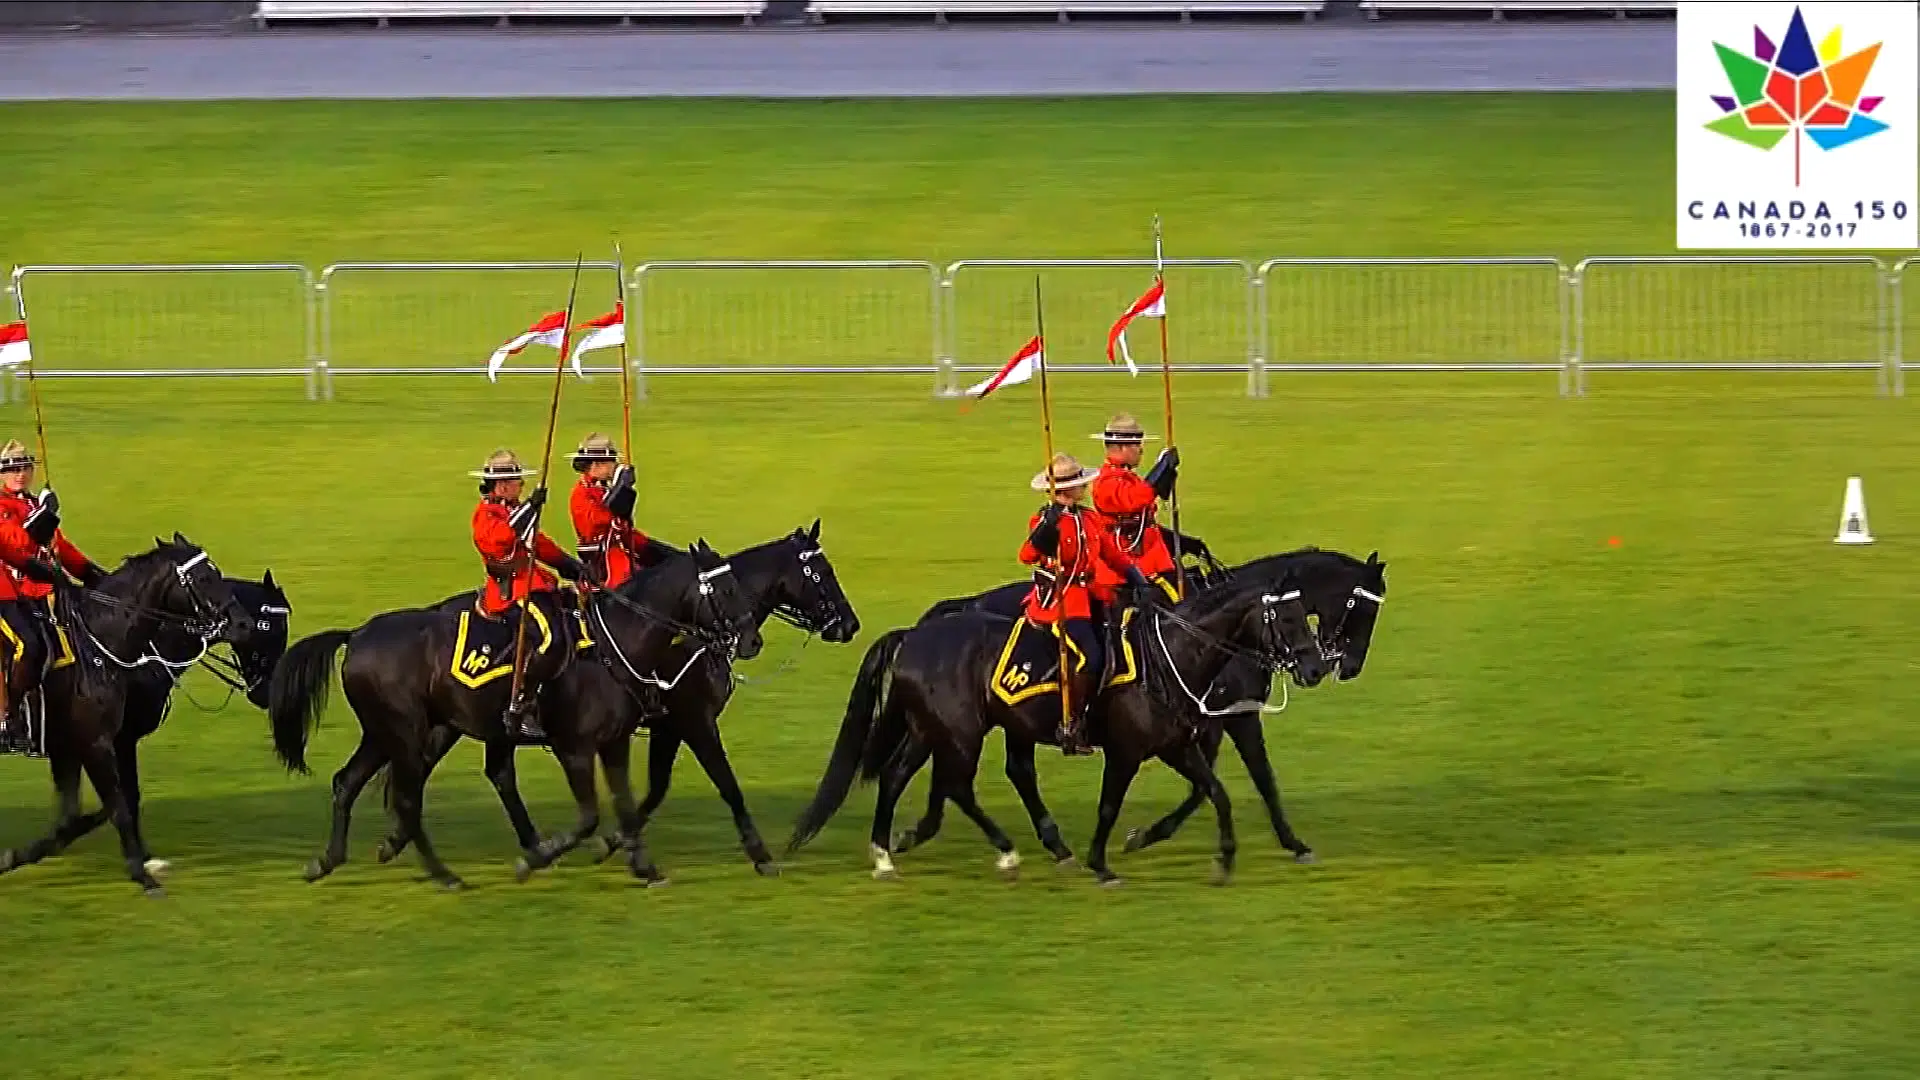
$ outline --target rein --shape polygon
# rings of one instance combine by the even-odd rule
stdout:
[[[599,632],[597,644],[603,644],[636,682],[665,691],[673,690],[702,658],[717,646],[727,646],[721,663],[730,668],[737,639],[736,635],[714,632],[702,627],[674,619],[613,591],[601,591],[585,599],[584,607],[591,615]],[[695,638],[702,643],[671,680],[662,680],[658,675],[641,673],[622,649],[593,598],[608,599],[645,619],[672,631],[679,636]],[[731,563],[723,563],[715,567],[697,572],[697,594],[710,601],[714,591],[712,580],[732,571]]]
[[[1271,673],[1292,669],[1298,664],[1289,657],[1276,657],[1262,649],[1247,648],[1208,632],[1190,620],[1171,611],[1156,610],[1153,622],[1155,635],[1162,657],[1180,689],[1202,716],[1211,719],[1253,711],[1264,714],[1283,712],[1290,698],[1285,679],[1282,683],[1283,701],[1278,707],[1262,703],[1237,703],[1218,709],[1208,707],[1202,694],[1196,694],[1186,682],[1178,664],[1173,659],[1164,636],[1164,624],[1170,621],[1202,640],[1209,649],[1218,649],[1234,656],[1249,659]],[[1279,594],[1263,594],[1261,600],[1264,617],[1271,618],[1270,605],[1300,600],[1302,593],[1298,588]]]
[[[812,559],[825,556],[823,548],[817,544],[796,553],[802,575],[812,584],[819,598],[814,611],[808,612],[793,601],[778,602],[769,609],[768,616],[802,632],[804,636],[800,648],[767,676],[755,678],[734,671],[731,678],[739,685],[767,684],[793,670],[808,647],[816,637],[840,622],[842,617],[825,595],[825,577],[810,564]]]

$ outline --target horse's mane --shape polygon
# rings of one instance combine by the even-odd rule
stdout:
[[[1209,617],[1233,603],[1242,602],[1247,594],[1256,592],[1263,593],[1273,591],[1276,587],[1276,582],[1264,580],[1231,580],[1220,587],[1196,591],[1183,600],[1175,609],[1183,618],[1196,619]],[[1287,580],[1291,581],[1293,576],[1289,573]]]
[[[147,569],[157,563],[170,560],[181,560],[192,557],[186,553],[192,550],[191,546],[156,538],[154,548],[148,551],[126,556],[119,565],[116,572],[137,569]]]
[[[795,531],[746,548],[728,557],[730,560],[760,555],[780,546],[804,537],[804,529],[796,529]]]

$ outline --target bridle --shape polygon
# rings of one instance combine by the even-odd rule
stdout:
[[[780,601],[771,608],[769,615],[809,635],[823,634],[844,622],[846,617],[838,604],[828,594],[825,575],[811,562],[816,558],[825,559],[824,550],[815,543],[796,552],[800,573],[813,587],[813,610],[809,611],[791,601]]]
[[[102,642],[82,614],[75,610],[75,623],[99,655],[94,658],[94,666],[102,667],[101,657],[123,670],[134,670],[157,664],[172,680],[177,682],[180,672],[209,658],[212,645],[226,633],[231,622],[195,583],[191,570],[203,564],[218,576],[207,552],[202,550],[186,560],[172,565],[171,569],[194,610],[191,616],[179,616],[169,610],[124,599],[93,589],[82,590],[81,598],[126,612],[138,620],[142,618],[177,627],[187,635],[199,639],[198,651],[191,657],[181,660],[172,659],[162,654],[150,637],[141,656],[128,660],[119,656]]]
[[[1279,593],[1264,593],[1260,596],[1262,632],[1262,646],[1250,649],[1214,634],[1172,610],[1155,609],[1152,617],[1154,638],[1159,647],[1162,659],[1181,692],[1204,718],[1217,718],[1249,711],[1280,712],[1285,710],[1287,680],[1281,680],[1283,703],[1276,707],[1258,703],[1236,703],[1216,710],[1205,703],[1205,695],[1195,693],[1174,661],[1165,637],[1165,625],[1169,622],[1198,638],[1208,647],[1248,661],[1271,674],[1284,672],[1291,677],[1297,672],[1306,650],[1319,648],[1317,642],[1296,646],[1285,643],[1279,629],[1279,605],[1301,602],[1303,594],[1299,588],[1291,588]]]
[[[207,651],[199,662],[211,675],[234,691],[249,695],[271,677],[273,664],[265,664],[265,669],[257,674],[248,670],[248,665],[240,658],[238,646],[228,643],[234,655],[230,657]],[[290,619],[291,608],[285,605],[263,604],[256,610],[255,629],[264,633],[271,633],[275,627],[268,617],[273,616]]]
[[[1331,628],[1316,635],[1323,661],[1334,663],[1345,658],[1345,629],[1347,620],[1359,603],[1366,602],[1372,604],[1376,613],[1384,603],[1384,596],[1368,589],[1363,585],[1355,584],[1347,594],[1339,615]],[[1330,647],[1329,642],[1337,644]]]
[[[731,563],[722,563],[716,566],[699,570],[696,576],[696,620],[707,610],[714,615],[709,624],[687,623],[677,620],[613,591],[597,590],[584,598],[583,608],[594,621],[595,645],[606,650],[603,660],[610,668],[615,660],[636,683],[664,691],[673,690],[695,665],[705,658],[729,668],[736,655],[740,634],[719,609],[714,581],[732,572]],[[671,631],[678,636],[701,642],[670,681],[652,673],[642,673],[627,655],[606,623],[604,614],[597,605],[595,598],[609,600],[644,619]],[[711,626],[725,626],[726,630],[714,630]]]

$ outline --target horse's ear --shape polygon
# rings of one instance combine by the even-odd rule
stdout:
[[[1367,565],[1385,565],[1380,563],[1378,550],[1374,550],[1369,554],[1367,561]]]
[[[821,529],[821,520],[817,517],[808,531],[808,535],[809,539],[818,541]]]
[[[187,540],[182,533],[176,531],[173,538],[175,543],[182,546],[190,546],[190,541]]]
[[[270,568],[267,568],[263,575],[262,584],[269,588],[277,588]]]

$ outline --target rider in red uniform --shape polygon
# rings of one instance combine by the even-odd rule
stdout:
[[[68,540],[60,528],[57,497],[49,489],[36,496],[29,491],[37,461],[21,442],[13,440],[0,447],[0,584],[0,617],[7,624],[0,645],[0,725],[7,750],[30,748],[25,723],[15,723],[23,697],[37,687],[47,658],[54,616],[49,598],[56,584],[69,577],[91,587],[106,573]]]
[[[551,594],[559,589],[555,574],[575,582],[583,575],[580,563],[564,552],[547,534],[536,530],[537,516],[546,499],[546,488],[538,488],[524,503],[520,499],[525,479],[537,473],[524,467],[510,450],[496,451],[481,469],[469,474],[480,479],[481,500],[472,517],[473,542],[483,561],[487,576],[479,601],[480,613],[498,621],[516,605],[530,601],[538,594]],[[511,732],[517,724],[518,733],[529,739],[544,739],[544,734],[530,708],[538,689],[528,681],[507,707],[507,720]]]
[[[1036,625],[1055,626],[1079,655],[1078,670],[1070,685],[1063,670],[1062,681],[1070,689],[1069,712],[1059,737],[1062,751],[1071,754],[1088,752],[1082,736],[1082,722],[1090,698],[1099,689],[1094,684],[1104,670],[1103,635],[1096,621],[1092,583],[1102,571],[1142,587],[1147,583],[1127,551],[1115,542],[1102,516],[1081,502],[1096,473],[1067,454],[1056,454],[1048,470],[1035,476],[1031,486],[1038,491],[1054,491],[1050,502],[1029,521],[1030,534],[1018,553],[1022,563],[1035,567],[1033,587],[1025,602],[1025,617]]]
[[[570,513],[579,542],[577,551],[588,572],[588,580],[612,590],[629,579],[636,568],[646,563],[643,555],[650,541],[632,522],[635,496],[633,467],[619,462],[619,450],[606,435],[591,433],[583,440],[571,459],[575,470],[583,475],[570,496]]]
[[[1092,502],[1107,522],[1117,541],[1132,555],[1140,571],[1176,601],[1180,598],[1174,560],[1155,518],[1157,503],[1172,494],[1178,463],[1177,451],[1170,447],[1163,450],[1145,478],[1136,473],[1147,437],[1137,419],[1123,412],[1113,417],[1099,437],[1106,446],[1106,461],[1092,487]],[[1124,578],[1110,570],[1096,574],[1094,586],[1097,599],[1111,605]]]

